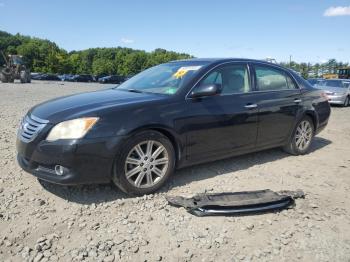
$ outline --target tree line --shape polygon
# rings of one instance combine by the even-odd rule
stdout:
[[[55,43],[51,41],[19,34],[14,35],[0,30],[0,49],[6,54],[17,54],[22,55],[26,63],[33,72],[52,73],[65,74],[63,73],[78,74],[91,74],[95,75],[108,74],[115,74],[123,76],[132,75],[152,66],[174,60],[190,58],[193,57],[188,54],[169,51],[160,48],[150,52],[128,48],[119,47],[113,48],[91,48],[85,50],[68,52],[60,47]],[[320,77],[324,74],[329,73],[336,73],[337,69],[342,67],[349,66],[349,63],[338,62],[333,58],[324,63],[298,63],[293,61],[289,62],[281,62],[280,64],[301,73],[304,78],[312,77]],[[0,65],[4,64],[4,59],[0,55]]]
[[[348,67],[350,63],[346,63],[340,62],[335,59],[330,59],[326,62],[322,63],[317,63],[313,64],[309,63],[302,62],[304,63],[297,63],[292,61],[287,63],[285,62],[280,63],[281,65],[292,69],[300,73],[304,78],[308,78],[313,77],[315,78],[320,77],[325,74],[335,74],[339,68]]]
[[[25,62],[31,69],[32,72],[67,74],[91,74],[95,75],[108,74],[115,74],[123,76],[132,75],[152,66],[174,60],[184,59],[193,57],[187,54],[170,51],[160,48],[150,52],[128,48],[119,47],[113,48],[92,48],[84,50],[68,52],[60,47],[55,43],[51,41],[33,37],[25,36],[19,34],[13,35],[0,30],[0,49],[6,54],[15,54],[22,55]],[[0,65],[4,64],[5,62],[2,56],[0,56]]]

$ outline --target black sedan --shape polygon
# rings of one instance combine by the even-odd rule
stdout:
[[[98,79],[98,82],[102,84],[106,84],[108,83],[115,84],[119,84],[125,81],[125,77],[116,75],[111,75],[103,77],[102,77]]]
[[[95,80],[93,76],[91,75],[86,74],[83,74],[79,75],[75,75],[67,79],[66,81],[75,82],[94,82]]]
[[[17,140],[18,162],[23,169],[41,179],[60,184],[77,184],[113,182],[122,190],[130,194],[140,195],[154,192],[162,186],[175,169],[187,166],[269,148],[280,147],[294,155],[301,155],[307,153],[314,137],[318,133],[326,126],[330,115],[330,107],[324,92],[315,88],[295,73],[277,65],[261,61],[238,59],[192,59],[161,64],[142,72],[115,88],[79,94],[52,100],[33,107],[24,118],[20,127]]]
[[[53,74],[43,74],[39,73],[41,74],[34,75],[30,78],[34,80],[38,80],[55,81],[61,81],[61,80],[57,75]]]

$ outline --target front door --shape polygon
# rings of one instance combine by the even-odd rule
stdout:
[[[209,159],[221,158],[227,156],[239,150],[254,147],[257,135],[257,110],[254,95],[251,91],[251,82],[247,65],[243,63],[233,63],[220,66],[208,73],[206,77],[198,83],[197,87],[202,84],[220,84],[222,87],[222,91],[219,95],[197,99],[187,99],[188,115],[187,119],[188,123],[188,137],[188,158],[194,162],[200,162]]]

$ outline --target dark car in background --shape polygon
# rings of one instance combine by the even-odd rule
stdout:
[[[67,81],[76,82],[95,82],[95,78],[91,75],[87,74],[81,74],[79,75],[75,75],[68,79]]]
[[[99,83],[104,84],[110,83],[111,84],[119,84],[125,81],[125,77],[116,75],[109,75],[111,76],[107,76],[99,78],[98,81]]]
[[[330,106],[324,91],[315,88],[295,73],[283,67],[263,61],[240,59],[192,59],[171,62],[153,67],[142,72],[115,88],[73,95],[55,99],[38,105],[29,110],[23,119],[18,132],[17,147],[19,164],[26,171],[43,180],[66,185],[94,183],[107,183],[112,181],[124,192],[139,195],[153,193],[162,186],[175,169],[196,164],[275,147],[282,147],[285,151],[295,155],[302,155],[308,152],[314,137],[318,133],[327,125],[330,114]]]
[[[69,81],[75,76],[72,74],[65,74],[57,76],[62,80],[60,81]]]
[[[39,80],[54,81],[61,81],[61,80],[58,76],[54,74],[39,73],[31,75],[31,79],[35,80]]]

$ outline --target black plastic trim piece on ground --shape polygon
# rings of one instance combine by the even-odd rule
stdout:
[[[186,198],[179,196],[171,197],[173,196],[165,196],[170,205],[178,207],[185,207],[188,212],[197,216],[230,215],[250,215],[263,213],[280,211],[280,210],[294,206],[294,198],[304,198],[305,194],[301,190],[293,191],[285,191],[275,192],[268,189],[266,190],[237,192],[215,193],[205,193],[196,195],[190,198]]]

